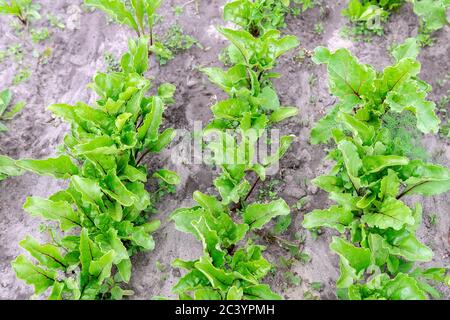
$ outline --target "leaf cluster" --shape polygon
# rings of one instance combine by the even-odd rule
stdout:
[[[162,4],[163,0],[129,0],[125,1],[119,0],[85,0],[86,5],[94,7],[103,11],[109,16],[117,22],[121,24],[126,25],[136,32],[138,37],[145,36],[149,37],[149,52],[154,53],[161,65],[166,64],[169,60],[173,59],[175,54],[181,51],[191,48],[198,41],[192,37],[184,34],[182,30],[178,25],[174,25],[165,36],[160,38],[155,35],[154,28],[158,20],[157,11]]]
[[[28,24],[30,20],[36,20],[41,18],[39,13],[40,5],[34,4],[32,0],[0,0],[0,15],[11,15],[17,17],[24,25]]]
[[[292,10],[291,6],[292,2],[298,5],[302,4],[301,12],[313,7],[313,2],[309,0],[280,0],[236,0],[226,4],[224,8],[224,19],[234,23],[243,29],[249,32],[254,36],[260,36],[269,30],[278,29],[286,27],[285,18]]]
[[[226,70],[219,68],[203,68],[202,70],[212,82],[228,94],[228,98],[219,102],[212,107],[214,118],[204,131],[207,136],[214,134],[215,138],[206,143],[206,149],[211,151],[211,162],[220,168],[222,174],[213,181],[220,198],[196,191],[193,199],[199,204],[192,208],[177,209],[171,216],[178,230],[192,234],[203,244],[204,254],[201,258],[191,261],[174,260],[173,266],[188,270],[172,290],[182,299],[280,299],[273,291],[261,282],[273,266],[261,255],[264,248],[245,240],[247,235],[251,230],[260,230],[275,217],[290,215],[290,208],[283,199],[277,199],[267,203],[247,203],[259,180],[266,180],[266,171],[283,156],[293,141],[294,136],[282,136],[276,153],[258,161],[254,161],[257,142],[267,130],[268,126],[298,114],[297,108],[281,106],[279,98],[270,80],[280,76],[270,71],[276,64],[277,58],[298,46],[298,40],[292,36],[282,37],[278,30],[270,29],[255,37],[248,30],[219,28],[219,32],[233,44],[228,48],[233,66]],[[256,175],[252,185],[249,180],[251,174]],[[226,16],[230,17],[229,7],[226,11]]]
[[[328,158],[336,163],[328,173],[313,180],[314,184],[330,194],[329,198],[337,203],[326,210],[315,210],[305,216],[303,227],[310,229],[325,227],[332,228],[341,233],[341,237],[334,237],[330,248],[340,256],[340,277],[337,282],[339,297],[347,299],[426,299],[429,295],[437,299],[440,295],[433,285],[445,281],[446,268],[423,269],[415,266],[416,262],[430,262],[434,252],[417,238],[416,233],[422,222],[422,209],[419,202],[412,208],[402,201],[405,196],[412,195],[432,196],[447,192],[450,188],[450,172],[448,168],[399,155],[393,147],[393,135],[385,126],[383,118],[390,113],[400,113],[405,110],[415,113],[417,117],[417,127],[424,132],[438,132],[439,121],[434,112],[434,104],[426,100],[426,94],[431,88],[417,77],[421,65],[412,57],[403,57],[380,73],[375,71],[371,66],[360,64],[345,48],[332,52],[325,48],[317,48],[313,59],[317,63],[326,65],[328,70],[330,90],[340,101],[330,114],[320,121],[312,133],[312,142],[317,143],[326,142],[331,136],[337,148],[330,151]]]
[[[22,101],[15,104],[8,112],[7,110],[11,103],[12,98],[12,94],[10,90],[6,89],[0,92],[0,120],[4,121],[7,120],[12,120],[15,116],[18,113],[24,108],[25,104],[26,103]],[[6,126],[1,122],[0,123],[0,133],[8,130]]]
[[[15,165],[20,169],[68,180],[68,188],[46,198],[29,197],[23,207],[30,214],[58,224],[60,231],[50,226],[47,228],[51,241],[42,243],[29,236],[19,243],[34,259],[21,255],[11,263],[18,277],[34,287],[37,295],[49,292],[48,299],[119,299],[132,293],[123,287],[131,278],[132,265],[130,258],[140,250],[154,250],[155,244],[151,234],[161,225],[158,220],[148,222],[147,212],[151,206],[151,197],[145,186],[148,174],[147,170],[141,163],[145,154],[158,152],[168,145],[174,136],[174,129],[160,131],[165,105],[171,102],[175,87],[169,84],[159,86],[157,95],[146,96],[151,84],[143,75],[148,69],[148,38],[143,38],[129,42],[129,51],[121,59],[121,72],[97,73],[91,86],[99,97],[94,107],[81,102],[75,105],[57,104],[48,107],[54,114],[71,124],[71,131],[66,135],[59,157],[42,160],[27,159],[15,161]],[[173,185],[179,182],[175,173],[164,169],[152,175]]]
[[[448,22],[446,14],[446,10],[450,5],[449,0],[350,0],[348,7],[342,11],[343,15],[349,18],[349,20],[357,26],[361,27],[365,30],[381,35],[383,31],[382,23],[386,21],[394,10],[400,7],[407,2],[412,2],[414,12],[420,20],[421,26],[421,33],[428,34],[443,28]]]

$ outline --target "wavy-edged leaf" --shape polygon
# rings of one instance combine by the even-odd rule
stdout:
[[[154,178],[160,179],[168,184],[173,185],[178,185],[181,181],[181,179],[177,173],[166,169],[163,169],[156,171],[153,175]]]
[[[50,287],[55,283],[57,275],[55,271],[49,271],[39,267],[35,265],[31,262],[24,256],[20,255],[12,262],[12,266],[18,278],[24,281],[29,285],[33,285],[35,289],[35,293],[39,295],[43,293]]]
[[[370,250],[365,248],[356,247],[349,242],[343,239],[334,236],[332,242],[329,247],[340,256],[347,261],[349,266],[355,270],[357,274],[369,267],[371,263],[371,257]]]
[[[377,227],[381,229],[385,229],[392,228],[395,230],[400,230],[403,226],[408,225],[413,225],[415,221],[412,215],[411,209],[402,202],[394,198],[388,197],[383,202],[380,207],[378,211],[374,212],[367,213],[362,217],[362,221],[366,223],[371,227]]]
[[[85,0],[85,4],[92,6],[99,9],[103,11],[118,22],[127,25],[133,29],[139,34],[139,27],[132,14],[126,7],[125,2],[118,0]]]
[[[67,264],[64,258],[61,253],[59,248],[51,244],[45,244],[41,245],[37,240],[30,236],[28,236],[18,244],[28,251],[41,265],[46,267],[50,269],[61,269],[63,270],[67,268]]]
[[[353,57],[347,49],[340,49],[332,53],[325,48],[321,47],[316,49],[315,62],[327,64],[329,79],[330,92],[334,95],[339,98],[345,110],[349,110],[362,102],[364,97],[368,95],[372,90],[376,74],[375,70],[371,66],[360,64],[355,57]]]
[[[260,229],[262,228],[275,217],[280,216],[284,216],[290,214],[290,209],[286,202],[282,199],[278,199],[280,200],[273,201],[267,204],[259,204],[257,203],[249,205],[243,212],[243,216],[245,223],[249,225],[251,229]]]
[[[59,179],[66,179],[73,175],[77,175],[79,170],[77,166],[71,161],[70,157],[63,155],[57,158],[50,158],[43,160],[34,160],[30,159],[20,160],[16,161],[17,166],[26,170],[34,172],[40,175],[49,175]]]
[[[75,227],[81,226],[81,223],[78,214],[74,211],[69,203],[62,201],[55,202],[50,200],[38,197],[28,197],[23,207],[25,211],[29,213],[33,216],[41,216],[47,219],[59,222],[62,230],[67,231]]]
[[[322,227],[327,227],[335,229],[341,233],[344,233],[353,220],[353,216],[352,212],[342,207],[337,206],[333,206],[328,209],[324,210],[315,210],[305,215],[304,220],[302,224],[304,228],[310,229]]]

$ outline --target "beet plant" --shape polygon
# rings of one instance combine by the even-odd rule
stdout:
[[[224,8],[224,19],[234,23],[246,30],[250,32],[253,36],[257,37],[269,30],[274,29],[278,29],[286,27],[285,18],[292,11],[291,4],[303,5],[300,11],[304,11],[313,7],[313,1],[303,0],[281,0],[236,0],[226,4]]]
[[[0,0],[0,15],[10,15],[15,17],[24,25],[28,25],[31,20],[40,18],[39,10],[41,6],[34,4],[32,0]]]
[[[359,33],[364,33],[371,32],[380,35],[383,33],[384,29],[382,24],[387,21],[393,11],[408,2],[412,3],[414,12],[419,18],[421,26],[421,32],[424,34],[429,34],[442,28],[448,24],[446,13],[447,6],[450,6],[450,2],[446,0],[350,0],[347,8],[343,10],[342,14],[348,18],[359,30]]]
[[[450,1],[446,0],[407,0],[413,3],[413,8],[414,12],[419,18],[421,23],[421,27],[422,31],[426,33],[430,33],[441,29],[445,26],[449,24],[446,13],[448,8],[450,5]]]
[[[126,25],[136,32],[138,37],[145,36],[149,38],[149,52],[156,55],[161,64],[165,64],[167,60],[171,60],[176,52],[173,47],[187,49],[197,42],[192,37],[182,34],[181,29],[176,31],[178,31],[178,35],[177,43],[170,46],[159,40],[154,31],[155,26],[158,18],[157,11],[164,1],[162,0],[85,0],[85,4],[101,10],[117,22],[121,24]]]
[[[384,119],[391,114],[413,113],[416,117],[417,128],[424,133],[438,133],[439,120],[434,111],[436,105],[425,98],[432,87],[417,77],[422,66],[407,52],[403,56],[400,50],[395,53],[396,63],[379,73],[372,66],[360,64],[345,48],[333,52],[321,47],[316,49],[313,59],[316,63],[327,65],[330,92],[340,100],[327,117],[319,121],[312,133],[312,143],[324,143],[332,139],[336,147],[329,152],[327,159],[336,162],[328,173],[315,179],[312,183],[330,194],[329,198],[336,204],[324,210],[315,210],[305,216],[303,226],[309,229],[330,228],[342,234],[333,238],[330,249],[340,256],[340,276],[336,284],[341,299],[388,299],[393,300],[439,298],[440,294],[436,286],[449,281],[446,268],[423,268],[418,263],[432,261],[433,251],[416,237],[422,221],[422,208],[419,202],[412,206],[404,201],[411,195],[433,196],[447,192],[450,188],[450,171],[445,167],[411,158],[399,153],[395,140],[396,133],[386,127]]]
[[[19,243],[31,255],[32,259],[22,254],[11,263],[18,278],[33,286],[37,295],[48,293],[48,299],[119,299],[132,293],[123,287],[129,282],[132,272],[131,256],[140,251],[153,250],[156,245],[151,234],[161,225],[158,220],[148,221],[148,214],[152,206],[150,194],[145,187],[148,177],[148,172],[142,161],[147,154],[159,152],[169,144],[174,136],[174,129],[167,129],[161,133],[160,128],[166,103],[171,103],[175,87],[169,84],[159,86],[157,95],[146,96],[151,84],[143,75],[148,70],[148,38],[129,42],[129,51],[121,59],[122,72],[96,73],[91,88],[100,96],[94,107],[80,101],[77,105],[56,104],[48,107],[54,114],[71,124],[71,131],[66,135],[58,157],[44,160],[17,160],[14,165],[22,169],[68,181],[68,187],[46,198],[29,197],[23,207],[31,215],[46,219],[49,242],[41,243],[30,235]],[[170,184],[177,184],[178,178],[175,173],[164,169],[152,175]],[[53,223],[59,223],[59,230],[53,227]]]
[[[212,136],[216,138],[206,143],[206,149],[211,152],[210,161],[220,169],[222,173],[213,181],[217,191],[216,195],[208,195],[196,190],[193,196],[198,205],[191,208],[180,208],[170,215],[178,230],[191,234],[203,244],[204,255],[193,261],[175,260],[172,266],[187,269],[186,273],[173,288],[173,292],[179,295],[179,299],[229,299],[233,300],[250,299],[281,299],[279,295],[273,292],[270,287],[261,283],[273,266],[263,257],[264,247],[253,243],[249,238],[250,233],[261,229],[275,217],[290,215],[290,208],[282,198],[268,203],[259,203],[251,202],[251,195],[257,188],[258,182],[266,179],[267,170],[281,158],[288,149],[295,136],[282,136],[277,151],[270,155],[254,162],[258,143],[267,132],[269,127],[298,113],[298,109],[293,107],[282,107],[278,96],[270,80],[281,75],[270,71],[275,67],[278,57],[300,45],[295,36],[282,37],[279,31],[271,29],[256,36],[245,30],[235,30],[219,27],[219,32],[232,43],[229,50],[232,67],[227,70],[219,68],[206,68],[202,69],[212,82],[227,93],[228,98],[217,103],[211,108],[215,118],[205,127],[204,136]]]

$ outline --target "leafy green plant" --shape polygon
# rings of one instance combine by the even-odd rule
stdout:
[[[328,159],[337,162],[329,173],[314,180],[314,184],[330,194],[330,199],[337,203],[326,210],[315,210],[304,217],[303,227],[310,229],[325,227],[337,230],[342,236],[333,238],[330,248],[340,257],[340,277],[337,282],[338,296],[344,299],[425,299],[430,296],[436,298],[441,297],[434,285],[446,281],[446,268],[423,269],[414,264],[432,261],[433,252],[415,236],[422,221],[422,208],[419,202],[412,207],[403,202],[405,197],[411,195],[433,196],[450,190],[450,171],[445,167],[410,158],[397,153],[395,135],[385,126],[385,118],[389,115],[407,112],[415,113],[417,128],[424,133],[438,132],[439,120],[434,112],[435,104],[425,99],[431,88],[428,84],[418,78],[421,66],[413,57],[402,57],[393,65],[385,68],[383,72],[377,72],[372,66],[360,64],[345,48],[332,52],[320,46],[316,51],[313,59],[317,64],[327,64],[330,90],[340,101],[325,118],[318,122],[311,136],[313,143],[323,143],[332,138],[337,147],[329,152]]]
[[[103,11],[116,21],[121,24],[127,25],[135,31],[139,37],[142,36],[148,36],[150,39],[150,45],[153,45],[153,31],[157,9],[161,6],[162,0],[132,0],[128,1],[116,0],[85,0],[85,5],[92,6]]]
[[[48,29],[49,28],[42,28],[40,29],[32,29],[30,30],[31,38],[33,42],[38,43],[47,39],[50,37],[50,33]]]
[[[182,50],[190,48],[197,41],[193,38],[183,34],[181,28],[174,26],[160,41],[154,31],[154,28],[158,20],[158,16],[156,12],[162,3],[162,0],[131,0],[127,1],[117,0],[85,0],[85,4],[99,9],[105,12],[110,17],[121,24],[127,25],[136,32],[138,36],[143,35],[149,37],[149,52],[154,53],[159,61],[164,64],[169,60],[173,59],[174,54]]]
[[[354,33],[358,34],[373,33],[380,35],[384,32],[383,25],[381,24],[387,20],[392,10],[396,9],[404,4],[404,0],[350,0],[348,7],[342,11],[343,15],[349,18],[350,21],[355,24],[355,28],[361,30]]]
[[[63,30],[67,27],[60,17],[51,14],[47,14],[47,16],[46,17],[49,23],[52,27],[57,28]]]
[[[302,6],[301,12],[313,7],[313,1],[309,0],[280,0],[238,0],[236,1],[232,1],[226,4],[224,10],[224,19],[234,23],[251,33],[253,36],[257,37],[269,30],[282,28],[286,26],[285,19],[286,15],[290,12],[297,13],[300,11],[294,10],[292,12],[290,7],[292,3]]]
[[[120,61],[111,53],[108,52],[104,54],[104,61],[106,65],[106,70],[108,73],[113,72],[120,72],[121,70],[121,68]]]
[[[350,22],[352,22],[354,26],[352,33],[357,36],[374,34],[378,35],[382,35],[384,31],[383,23],[387,21],[392,12],[407,2],[412,3],[414,12],[420,18],[420,36],[423,43],[427,43],[429,34],[442,28],[448,24],[446,13],[446,8],[450,6],[450,2],[446,0],[350,0],[348,7],[342,11],[343,15],[349,18]]]
[[[419,30],[419,34],[417,36],[418,43],[423,47],[430,46],[434,45],[434,40],[432,37],[432,33],[440,29],[449,24],[448,20],[446,15],[447,9],[450,5],[450,2],[446,0],[409,0],[407,1],[412,2],[414,11],[419,18],[420,22]]]
[[[25,102],[21,101],[16,104],[7,112],[7,110],[10,105],[12,99],[12,95],[11,90],[7,89],[1,92],[0,93],[0,120],[4,121],[13,119],[15,115],[21,111],[25,105]],[[8,130],[6,126],[1,122],[0,123],[0,132],[3,132]]]
[[[450,1],[446,0],[408,0],[413,3],[413,9],[415,13],[419,18],[421,22],[421,31],[426,34],[431,33],[440,29],[449,24],[446,14],[446,10],[450,5]]]
[[[21,69],[14,75],[13,82],[14,85],[18,85],[26,81],[31,77],[32,73],[28,68],[25,68]]]
[[[194,45],[196,45],[201,48],[202,48],[199,42],[195,38],[184,33],[182,27],[178,24],[173,24],[169,29],[161,38],[156,42],[160,44],[157,50],[155,49],[156,58],[160,63],[162,65],[166,64],[168,61],[173,59],[175,55],[180,53],[189,49]]]
[[[314,27],[314,32],[319,35],[322,35],[324,33],[324,29],[323,24],[319,22],[320,23],[316,23]]]
[[[28,25],[29,21],[40,18],[39,9],[40,11],[40,5],[36,4],[33,4],[32,0],[0,0],[0,15],[12,15],[18,18],[23,25]]]
[[[12,176],[19,176],[23,174],[23,170],[19,168],[14,160],[6,156],[0,155],[0,182],[5,179]]]
[[[123,287],[130,280],[132,268],[130,257],[140,250],[154,250],[155,244],[151,234],[161,225],[158,220],[148,221],[148,211],[152,205],[150,193],[145,189],[148,173],[142,162],[147,154],[158,152],[168,145],[174,136],[174,129],[167,129],[161,133],[160,128],[166,103],[172,101],[174,86],[166,83],[158,87],[158,95],[146,96],[151,82],[142,76],[148,69],[148,38],[129,42],[129,51],[121,59],[122,72],[96,73],[91,88],[100,96],[94,107],[81,102],[75,105],[57,104],[48,107],[53,113],[71,124],[71,131],[66,135],[59,157],[42,160],[17,160],[14,165],[24,170],[68,180],[68,188],[54,194],[47,199],[39,197],[29,197],[24,205],[24,209],[31,214],[59,224],[60,231],[49,225],[45,228],[51,241],[42,244],[29,235],[20,244],[34,259],[21,254],[11,263],[18,277],[34,287],[37,295],[47,293],[49,299],[118,299],[133,293]],[[178,176],[173,172],[164,169],[153,173],[153,177],[172,183],[178,183]]]
[[[198,205],[192,208],[181,208],[172,213],[171,217],[178,230],[192,234],[203,243],[204,255],[199,259],[192,261],[175,260],[172,266],[187,269],[186,273],[173,288],[173,292],[179,295],[180,299],[280,299],[269,287],[261,282],[273,267],[263,256],[263,247],[252,243],[250,239],[244,240],[250,232],[260,230],[275,217],[290,215],[290,208],[283,199],[275,199],[268,203],[252,203],[248,202],[258,183],[266,179],[266,170],[282,157],[293,141],[294,136],[282,136],[278,151],[259,162],[253,162],[256,144],[269,126],[297,114],[297,108],[281,106],[279,98],[269,79],[280,76],[269,71],[275,66],[278,57],[299,45],[299,41],[293,36],[281,37],[280,32],[272,29],[256,37],[245,30],[237,30],[218,28],[219,32],[227,38],[232,44],[229,49],[232,65],[231,69],[209,68],[202,69],[209,79],[228,94],[229,98],[219,102],[212,107],[214,118],[204,131],[204,135],[215,134],[218,139],[205,144],[206,148],[212,152],[210,162],[221,168],[222,174],[214,180],[214,185],[221,198],[196,191],[193,196]],[[251,175],[255,175],[251,184]]]
[[[8,58],[12,58],[17,62],[22,63],[24,58],[24,50],[22,44],[18,43],[14,43],[16,44],[11,44],[4,50],[0,51],[0,62],[2,62]]]

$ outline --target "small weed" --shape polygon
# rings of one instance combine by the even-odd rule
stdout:
[[[165,182],[161,180],[158,180],[158,189],[154,192],[151,195],[151,203],[154,204],[159,203],[164,196],[171,194],[175,194],[176,192],[176,187]],[[153,204],[149,210],[150,213],[156,213],[157,211]]]
[[[1,63],[5,60],[8,55],[7,51],[5,50],[0,50],[0,63]]]
[[[24,57],[24,51],[22,45],[23,44],[18,43],[10,45],[7,49],[7,56],[12,57],[13,57],[16,62],[20,63],[23,61]]]
[[[318,79],[317,75],[313,74],[311,74],[308,79],[308,84],[309,82],[310,87],[314,87],[316,84]]]
[[[8,121],[13,119],[16,115],[18,113],[24,108],[25,102],[21,101],[13,105],[11,103],[13,99],[13,95],[10,89],[6,89],[0,92],[0,132],[9,131],[3,121]]]
[[[53,52],[53,49],[50,47],[46,47],[43,52],[39,54],[39,63],[43,65],[47,64],[52,56]]]
[[[233,65],[228,51],[228,47],[223,49],[222,49],[219,55],[219,61],[223,63],[226,66],[231,66]]]
[[[26,81],[30,78],[32,73],[31,72],[29,69],[25,68],[20,70],[15,75],[13,79],[13,83],[14,85],[18,85]]]
[[[258,200],[260,201],[275,200],[277,197],[277,192],[275,191],[276,187],[280,185],[281,181],[276,179],[275,179],[268,181],[268,184],[263,187],[259,190]]]
[[[438,221],[438,215],[435,213],[431,213],[428,217],[428,221],[431,226],[436,226]]]
[[[161,50],[156,53],[158,59],[161,65],[166,64],[169,60],[173,59],[175,55],[180,53],[189,49],[194,45],[196,45],[200,48],[203,48],[195,38],[189,35],[185,34],[182,28],[179,24],[172,25],[170,28],[162,38],[158,40],[162,46]]]
[[[324,32],[324,28],[322,23],[320,22],[318,23],[316,23],[314,27],[314,32],[319,35],[322,35]]]
[[[66,26],[62,20],[62,19],[56,16],[49,14],[47,16],[48,23],[49,22],[52,27],[57,28],[63,30],[67,27]]]
[[[41,29],[32,29],[30,30],[31,38],[34,43],[38,43],[47,39],[50,37],[50,33],[48,29],[47,28],[43,28]]]
[[[308,197],[304,197],[300,199],[299,199],[294,206],[294,208],[300,211],[309,201],[309,198]]]
[[[320,282],[315,282],[311,283],[311,288],[316,291],[319,292],[323,290],[323,284]]]
[[[321,234],[322,234],[322,230],[319,228],[315,229],[313,229],[309,230],[311,237],[313,241],[316,241]]]
[[[303,293],[303,298],[306,300],[319,300],[319,297],[318,296],[313,294],[312,292],[308,291],[307,291]]]
[[[180,16],[182,15],[184,11],[184,7],[182,6],[175,6],[174,11],[175,16]]]
[[[106,65],[106,72],[110,73],[111,72],[119,72],[121,71],[121,67],[120,63],[116,57],[111,53],[108,52],[104,54],[104,61]]]
[[[166,267],[166,266],[161,263],[160,263],[159,259],[158,261],[156,261],[155,265],[156,269],[160,272],[165,272],[167,268]]]
[[[293,59],[295,63],[302,64],[304,62],[308,55],[306,49],[301,48],[303,49],[298,50]]]
[[[284,277],[288,285],[294,286],[298,286],[302,283],[302,279],[301,278],[290,271],[288,271],[284,273]]]
[[[15,35],[20,36],[22,35],[25,29],[25,28],[24,24],[17,20],[12,20],[9,25],[10,25],[10,27],[13,31]]]
[[[291,224],[292,220],[291,215],[288,215],[284,216],[280,216],[278,217],[275,225],[272,231],[273,233],[278,235],[283,233],[288,229]]]

